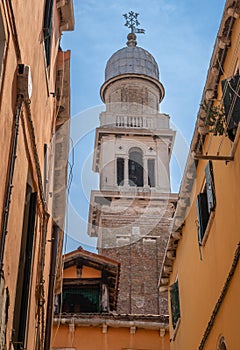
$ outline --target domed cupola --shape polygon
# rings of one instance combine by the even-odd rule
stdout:
[[[136,37],[135,33],[129,33],[128,38],[127,47],[121,49],[114,53],[108,61],[106,66],[105,73],[105,82],[112,78],[124,74],[136,74],[145,75],[153,78],[154,79],[159,80],[159,72],[157,63],[152,55],[146,50],[142,48],[137,46]]]
[[[146,50],[137,46],[136,35],[133,31],[127,35],[127,46],[114,53],[110,58],[107,63],[105,71],[105,81],[101,88],[100,93],[102,99],[104,103],[119,102],[138,102],[124,99],[123,101],[122,96],[127,95],[124,93],[118,94],[119,98],[116,100],[116,91],[121,83],[124,91],[126,88],[131,89],[131,85],[143,89],[145,87],[155,95],[156,99],[156,103],[153,109],[157,108],[157,104],[161,102],[164,96],[164,88],[159,79],[159,72],[158,65],[153,56]]]

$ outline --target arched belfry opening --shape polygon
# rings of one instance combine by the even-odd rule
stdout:
[[[143,153],[141,149],[137,147],[134,147],[129,150],[128,170],[129,184],[131,186],[143,187]]]

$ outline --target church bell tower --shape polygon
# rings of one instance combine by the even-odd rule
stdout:
[[[107,256],[120,262],[121,268],[119,291],[118,312],[132,314],[162,314],[167,312],[167,305],[166,296],[159,295],[158,286],[158,281],[165,249],[168,238],[168,230],[174,210],[177,196],[170,192],[170,183],[169,164],[174,141],[175,133],[169,126],[169,115],[159,112],[159,105],[164,96],[164,88],[159,79],[159,72],[157,63],[150,53],[137,45],[136,32],[144,32],[136,28],[139,23],[136,14],[131,12],[126,16],[127,25],[131,30],[127,38],[127,46],[114,53],[108,61],[105,70],[105,80],[100,91],[101,97],[106,107],[105,111],[100,114],[100,125],[96,130],[93,170],[99,173],[100,179],[100,189],[91,193],[88,234],[93,237],[98,237],[98,250],[100,254]]]

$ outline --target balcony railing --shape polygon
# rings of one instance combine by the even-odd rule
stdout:
[[[119,127],[136,128],[154,128],[156,123],[156,118],[137,116],[116,116],[115,122],[115,126]]]
[[[169,116],[165,114],[161,114],[159,113],[151,115],[118,115],[104,112],[100,114],[100,118],[101,126],[111,126],[123,128],[131,128],[156,129],[162,129],[169,128]]]

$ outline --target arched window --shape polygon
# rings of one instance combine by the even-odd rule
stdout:
[[[219,340],[219,344],[217,350],[227,350],[227,348],[224,337],[221,337],[220,342]]]
[[[131,148],[129,151],[129,158],[128,169],[129,181],[129,185],[132,186],[143,187],[143,157],[142,150],[139,148]]]

